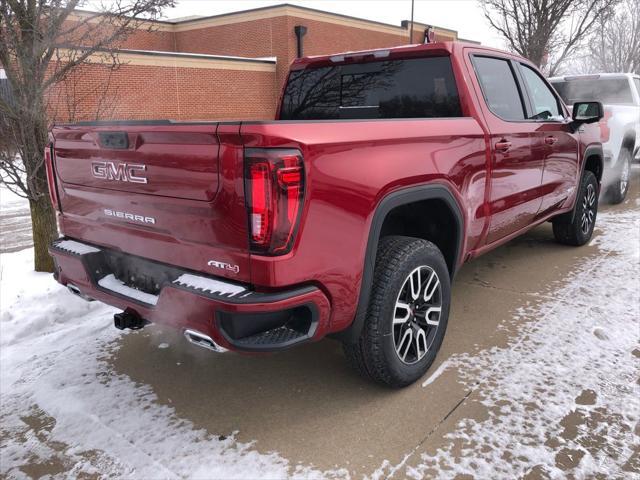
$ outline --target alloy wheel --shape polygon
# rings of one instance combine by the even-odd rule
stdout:
[[[440,279],[437,274],[431,267],[421,266],[414,269],[404,281],[397,298],[394,311],[392,330],[395,351],[401,361],[408,365],[417,363],[425,356],[432,344],[439,326],[442,309],[442,291]]]
[[[625,157],[624,159],[621,172],[620,183],[620,192],[623,196],[626,192],[628,184],[629,178],[629,162]]]
[[[587,189],[583,198],[582,205],[581,230],[584,235],[588,234],[595,220],[596,205],[597,197],[594,186],[591,184],[587,184]]]

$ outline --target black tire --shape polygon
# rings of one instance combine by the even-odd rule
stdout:
[[[553,231],[556,241],[566,245],[577,246],[581,246],[585,244],[591,239],[596,221],[598,205],[598,182],[592,171],[585,171],[582,177],[577,195],[575,208],[573,215],[565,216],[553,220]]]
[[[398,388],[410,385],[424,375],[435,359],[446,332],[451,294],[449,273],[442,252],[430,241],[408,237],[392,236],[381,239],[377,253],[372,290],[365,321],[360,337],[356,343],[344,343],[343,348],[349,362],[361,375],[389,387]],[[407,320],[394,325],[394,319],[399,313],[397,303],[403,302],[407,286],[412,287],[410,275],[414,278],[418,293],[416,299],[410,289],[406,310]],[[426,302],[429,289],[431,294]],[[400,343],[400,335],[405,343]],[[400,357],[404,352],[404,360]],[[424,335],[417,331],[423,330]],[[406,330],[412,330],[409,335]]]
[[[631,166],[631,152],[625,148],[623,148],[620,153],[616,175],[616,180],[609,186],[606,197],[608,202],[612,204],[617,204],[621,203],[625,200],[629,187],[629,181]]]

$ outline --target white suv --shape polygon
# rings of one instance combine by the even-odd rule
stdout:
[[[620,73],[603,73],[549,78],[550,82],[568,105],[572,105],[578,101],[599,101],[605,106],[605,117],[600,121],[605,159],[605,170],[603,178],[603,191],[610,202],[619,203],[623,201],[628,191],[630,164],[633,158],[639,159],[640,155],[640,75]]]

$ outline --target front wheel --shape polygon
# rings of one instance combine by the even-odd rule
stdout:
[[[618,161],[619,167],[616,181],[609,187],[607,194],[608,201],[613,204],[618,204],[623,202],[626,197],[629,187],[629,182],[631,167],[631,152],[625,149],[623,149],[620,153]]]
[[[424,240],[407,237],[392,236],[383,238],[377,253],[373,286],[364,326],[357,343],[344,343],[344,351],[349,361],[362,375],[386,386],[397,388],[406,386],[421,378],[433,362],[442,343],[447,325],[450,301],[450,285],[449,274],[443,255],[433,243]]]
[[[581,246],[587,243],[591,239],[593,232],[597,215],[598,205],[598,182],[592,171],[585,171],[581,180],[575,207],[572,218],[561,217],[553,220],[553,231],[556,241],[563,244],[575,246]]]

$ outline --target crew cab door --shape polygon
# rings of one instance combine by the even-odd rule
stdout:
[[[542,200],[541,190],[545,151],[533,141],[538,124],[527,119],[526,98],[519,79],[518,67],[512,59],[483,53],[471,54],[472,67],[475,73],[484,102],[480,101],[486,123],[490,134],[491,160],[488,203],[490,219],[485,243],[489,244],[499,240],[529,225],[538,213]]]
[[[577,186],[578,173],[578,135],[572,132],[569,124],[570,118],[555,92],[535,69],[518,61],[518,65],[527,99],[527,117],[537,123],[532,140],[533,148],[543,153],[544,157],[544,167],[542,179],[543,199],[538,215],[540,216],[558,207],[569,198]]]

